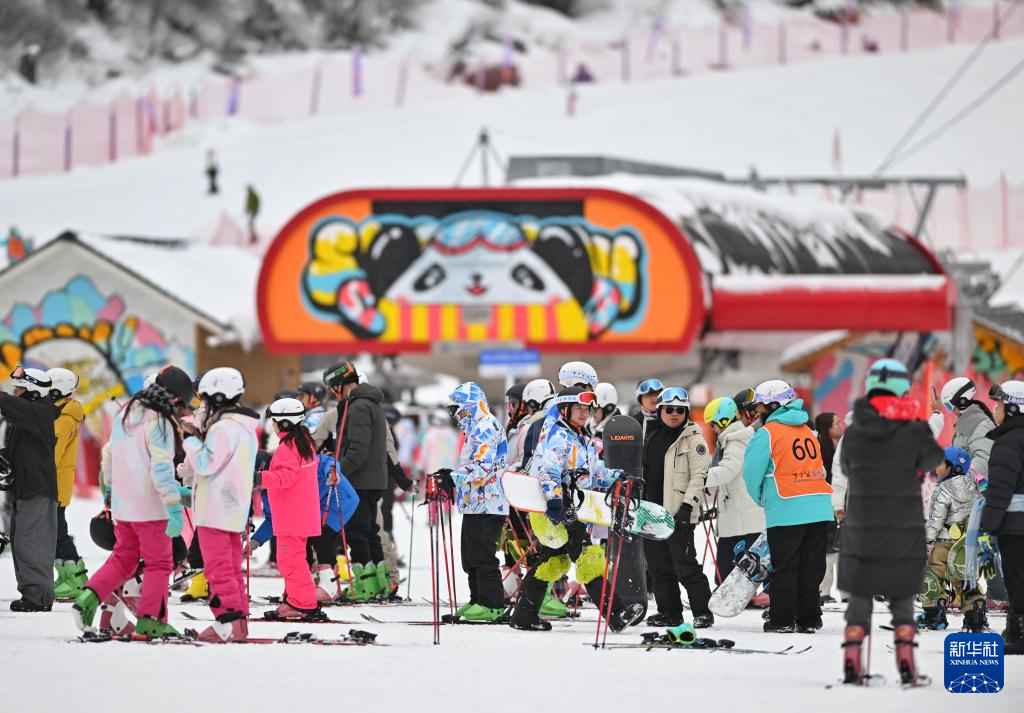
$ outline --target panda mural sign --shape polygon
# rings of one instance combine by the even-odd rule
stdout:
[[[325,197],[302,210],[280,232],[266,255],[260,277],[258,304],[264,343],[277,352],[426,352],[439,343],[517,343],[549,351],[576,351],[589,344],[606,352],[684,350],[690,346],[706,316],[698,258],[677,228],[662,213],[635,197],[602,188],[570,189],[386,189],[345,192]]]

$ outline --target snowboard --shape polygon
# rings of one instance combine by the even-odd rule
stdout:
[[[756,592],[758,587],[767,577],[771,570],[771,561],[766,533],[761,533],[754,543],[735,557],[735,567],[721,584],[713,592],[708,606],[714,614],[728,618],[737,616],[744,610]]]
[[[507,470],[502,476],[502,487],[511,507],[517,510],[545,514],[547,502],[538,480],[530,475]],[[667,539],[674,531],[674,518],[661,505],[641,500],[631,514],[632,518],[626,530],[631,534],[650,539],[661,540]],[[579,489],[575,491],[575,502],[567,502],[567,510],[574,509],[576,519],[585,523],[610,527],[612,520],[611,508],[606,501],[606,493],[590,490]]]
[[[647,616],[648,594],[643,540],[632,532],[629,526],[624,533],[620,527],[610,527],[607,544],[607,555],[609,563],[609,578],[615,578],[615,591],[623,606],[638,603],[644,608],[641,621]],[[630,416],[620,415],[611,418],[605,426],[603,437],[604,442],[603,459],[608,468],[622,469],[627,477],[642,478],[642,463],[641,459],[643,443],[641,428],[638,422]],[[674,519],[668,515],[669,520],[674,528]],[[671,533],[671,528],[666,536],[656,539],[666,539]],[[643,497],[641,492],[633,494],[638,498]],[[638,515],[633,522],[640,522]]]

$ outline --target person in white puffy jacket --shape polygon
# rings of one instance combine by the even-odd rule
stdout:
[[[755,430],[741,422],[735,400],[729,396],[712,400],[704,409],[704,419],[711,427],[718,438],[714,464],[708,471],[705,487],[718,487],[716,503],[718,514],[718,543],[716,555],[719,575],[722,580],[734,569],[734,548],[741,540],[751,546],[765,528],[764,510],[752,500],[745,486],[742,475],[745,452]]]

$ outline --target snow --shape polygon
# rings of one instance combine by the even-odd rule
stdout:
[[[510,92],[492,96],[464,96],[442,103],[261,125],[232,120],[188,127],[147,158],[124,160],[110,166],[77,168],[70,173],[0,182],[0,216],[40,242],[66,229],[119,234],[197,236],[226,212],[241,219],[246,183],[254,183],[264,200],[257,227],[264,237],[275,233],[293,214],[319,196],[348,188],[372,186],[448,186],[459,171],[481,126],[488,126],[499,154],[578,153],[607,154],[721,170],[732,175],[746,175],[752,163],[762,174],[830,174],[832,135],[837,126],[842,132],[845,171],[868,174],[971,49],[964,46],[908,54],[823,60],[812,64],[622,85],[595,85],[581,89],[578,115],[566,116],[564,91]],[[1018,141],[1018,117],[1024,102],[1024,83],[1010,83],[986,105],[932,146],[894,167],[901,173],[965,174],[972,184],[991,183],[1005,169],[1012,184],[1024,180],[1024,142]],[[1024,38],[991,45],[963,80],[963,86],[982,87],[995,80],[1024,52]],[[207,197],[203,172],[207,148],[216,148],[221,167],[222,194]],[[925,131],[943,121],[966,101],[956,93],[925,126]]]
[[[506,627],[441,627],[441,646],[432,645],[432,627],[365,623],[360,612],[385,620],[428,620],[431,608],[422,601],[430,596],[428,542],[422,507],[417,511],[412,564],[412,597],[417,606],[329,608],[332,617],[358,623],[338,625],[252,624],[253,635],[274,636],[301,629],[329,639],[353,628],[375,632],[386,647],[238,646],[180,647],[122,643],[78,644],[68,604],[57,604],[52,613],[27,615],[7,612],[8,602],[17,595],[10,551],[0,557],[0,643],[0,710],[56,713],[70,709],[172,711],[184,709],[234,711],[331,710],[448,711],[548,711],[557,706],[598,712],[670,709],[718,710],[736,706],[788,713],[862,711],[902,713],[907,710],[940,710],[951,703],[942,687],[943,632],[924,632],[917,655],[922,670],[937,679],[931,687],[903,693],[896,684],[892,655],[884,646],[891,634],[876,628],[871,671],[885,674],[890,682],[881,688],[825,690],[841,675],[841,613],[825,613],[825,628],[815,635],[764,635],[759,611],[748,611],[705,632],[706,636],[735,639],[737,647],[773,648],[814,646],[801,656],[752,656],[678,651],[592,650],[596,611],[586,606],[579,621],[546,633],[519,632]],[[75,499],[68,510],[69,525],[91,571],[106,558],[87,538],[88,520],[100,507],[99,501]],[[1024,659],[1005,658],[1006,691],[980,703],[987,713],[1020,710]],[[196,627],[179,613],[209,616],[204,606],[173,604],[169,618],[178,627]],[[400,504],[395,507],[395,535],[402,552],[408,551],[409,523]],[[281,580],[253,578],[253,591],[259,595],[280,594]],[[608,636],[608,642],[639,642],[643,626]],[[466,597],[465,577],[456,565],[459,602]],[[876,624],[888,623],[877,603]],[[1004,625],[1003,616],[991,616],[997,630]],[[454,520],[457,550],[460,523]]]
[[[260,257],[252,251],[239,247],[171,242],[159,244],[79,234],[78,238],[84,243],[203,313],[232,328],[245,346],[261,340],[256,312],[256,285],[261,262]]]
[[[816,334],[800,341],[784,349],[780,355],[779,364],[787,364],[803,358],[821,350],[828,348],[849,336],[850,332],[846,330],[831,330]]]

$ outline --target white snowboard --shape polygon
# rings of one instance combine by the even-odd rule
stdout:
[[[714,614],[728,618],[738,616],[746,607],[756,592],[758,587],[767,577],[771,570],[771,559],[766,534],[762,533],[748,550],[737,557],[735,567],[721,584],[713,592],[708,606]]]

